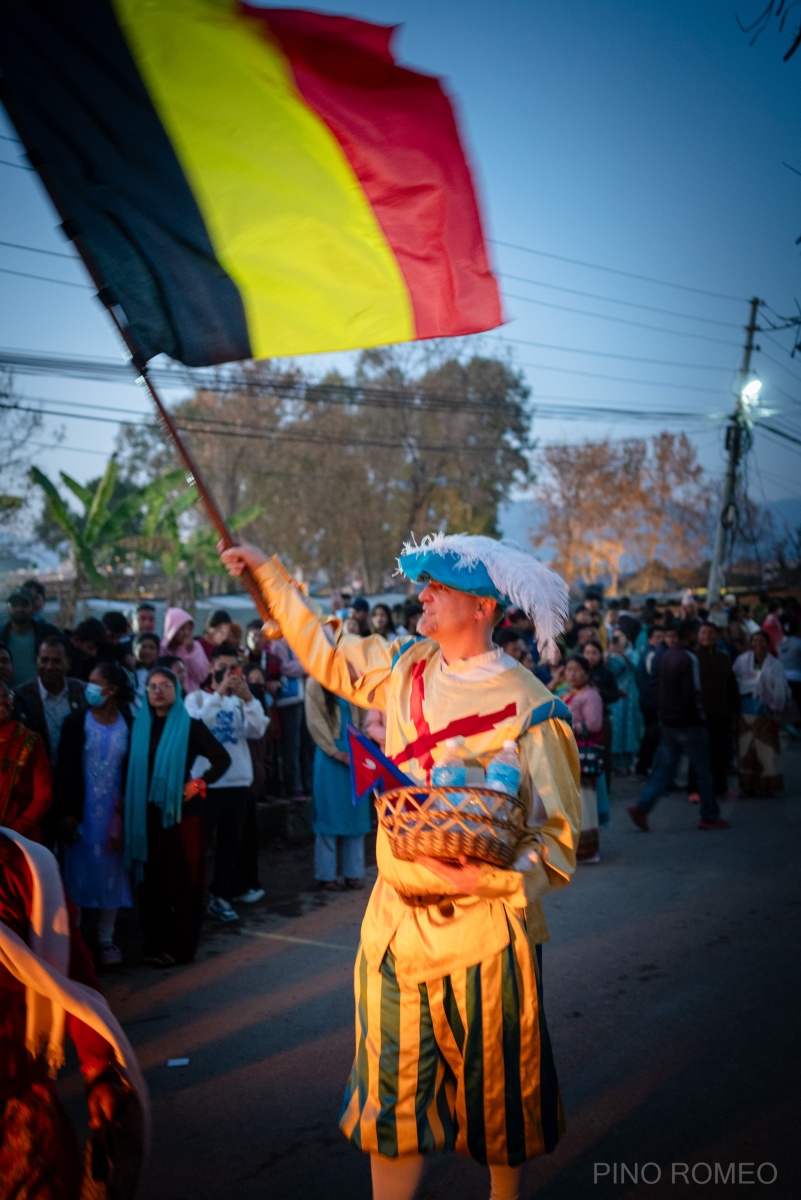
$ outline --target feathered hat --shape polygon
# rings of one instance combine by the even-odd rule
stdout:
[[[563,629],[569,614],[568,590],[563,578],[515,545],[480,535],[449,535],[439,532],[424,537],[419,544],[414,540],[406,543],[398,560],[399,572],[414,582],[434,581],[469,594],[493,598],[503,605],[515,605],[534,621],[540,655],[550,661],[559,659],[555,638]]]

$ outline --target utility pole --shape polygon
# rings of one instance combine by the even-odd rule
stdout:
[[[719,600],[724,583],[723,568],[728,535],[736,517],[735,499],[738,469],[748,429],[752,420],[748,410],[748,404],[743,394],[748,382],[754,335],[759,329],[756,320],[761,300],[755,297],[750,300],[750,312],[734,410],[726,429],[726,449],[728,453],[728,461],[721,505],[707,587],[707,605]]]

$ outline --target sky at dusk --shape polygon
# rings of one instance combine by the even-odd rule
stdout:
[[[314,7],[398,25],[394,50],[403,64],[442,76],[455,100],[467,149],[474,167],[492,259],[501,278],[507,324],[478,342],[482,352],[510,352],[531,386],[536,436],[544,442],[686,430],[708,470],[719,477],[723,464],[723,419],[732,407],[751,295],[770,305],[760,320],[798,312],[801,221],[800,52],[786,64],[781,59],[792,37],[770,25],[753,47],[736,22],[755,18],[763,0],[650,0],[504,0],[433,4],[428,0],[362,0],[351,6],[323,0]],[[120,353],[89,287],[65,286],[0,273],[1,348],[114,359]],[[70,401],[151,415],[136,387],[18,375],[19,395],[48,399],[65,419],[49,418],[36,461],[49,472],[65,469],[82,481],[97,475],[114,444],[115,427],[69,416]],[[69,253],[35,174],[0,165],[0,236],[4,241]],[[752,367],[762,381],[766,419],[801,439],[801,359],[791,360],[792,332],[760,333]],[[755,500],[801,498],[798,446],[758,427],[749,475]],[[86,284],[81,264],[0,246],[0,268]],[[10,123],[0,114],[0,160],[22,162]],[[321,371],[339,356],[303,362]],[[65,435],[58,449],[46,445],[59,426]],[[598,410],[595,416],[570,413],[575,404]]]

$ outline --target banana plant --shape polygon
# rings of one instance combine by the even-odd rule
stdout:
[[[173,493],[185,483],[184,471],[178,470],[170,472],[131,492],[112,508],[111,503],[118,474],[116,458],[112,456],[100,481],[93,489],[79,483],[65,472],[60,472],[61,482],[83,506],[84,512],[78,515],[67,505],[55,484],[39,468],[31,468],[31,479],[44,493],[49,514],[69,543],[75,565],[73,584],[66,606],[70,609],[67,619],[71,620],[80,590],[88,582],[104,592],[108,586],[108,569],[114,556],[114,551],[126,542],[139,552],[144,546],[139,544],[140,534],[129,536],[130,523],[138,518],[142,518],[142,533],[159,532],[159,522],[164,521],[177,540],[177,516],[197,501],[197,492],[189,487],[173,498]]]

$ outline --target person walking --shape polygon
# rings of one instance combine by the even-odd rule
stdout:
[[[234,922],[240,918],[230,902],[238,891],[237,864],[248,807],[248,797],[254,774],[248,739],[261,739],[269,723],[261,703],[251,692],[246,682],[235,645],[224,642],[212,647],[211,665],[213,688],[211,692],[196,691],[186,698],[186,707],[190,717],[200,720],[230,755],[230,764],[224,774],[210,782],[201,803],[205,824],[207,845],[214,851],[214,871],[209,890],[208,913],[222,922]]]
[[[130,883],[123,859],[124,795],[132,719],[129,705],[133,702],[133,691],[126,673],[118,664],[100,663],[95,667],[86,686],[87,710],[67,716],[63,730],[63,747],[55,774],[55,792],[61,817],[62,873],[66,893],[76,908],[97,910],[97,932],[100,960],[106,967],[120,964],[123,956],[114,941],[118,909],[132,907]]]
[[[739,710],[739,692],[731,661],[718,646],[718,627],[711,622],[703,621],[699,628],[696,654],[699,666],[701,701],[705,717],[709,742],[710,763],[715,793],[718,797],[732,798],[728,783],[728,775],[733,755],[733,734]],[[690,766],[688,788],[690,802],[701,802],[695,770]]]
[[[203,819],[198,800],[206,792],[206,786],[223,776],[232,759],[202,721],[191,719],[182,701],[182,690],[173,671],[158,667],[151,672],[146,687],[147,702],[138,711],[133,723],[125,797],[124,857],[134,883],[139,885],[139,909],[144,938],[144,958],[151,966],[166,967],[193,961],[199,940],[205,897],[205,843]],[[200,775],[190,778],[190,770],[199,756],[210,764]]]
[[[365,867],[364,839],[370,828],[370,804],[367,798],[354,806],[350,777],[347,732],[348,721],[362,728],[364,712],[309,678],[306,686],[305,708],[306,722],[315,745],[312,798],[312,829],[315,835],[314,876],[324,891],[342,891],[343,885],[338,882],[337,859],[337,841],[342,838],[342,870],[345,887],[355,890],[363,890]]]
[[[721,830],[729,828],[729,822],[721,818],[719,805],[715,796],[709,757],[709,743],[701,701],[698,661],[693,651],[697,643],[698,621],[687,618],[678,624],[677,647],[663,651],[659,670],[659,699],[660,739],[650,776],[637,803],[626,808],[634,824],[643,832],[649,831],[648,816],[660,797],[669,791],[681,755],[685,753],[696,773],[700,796],[699,830]]]

